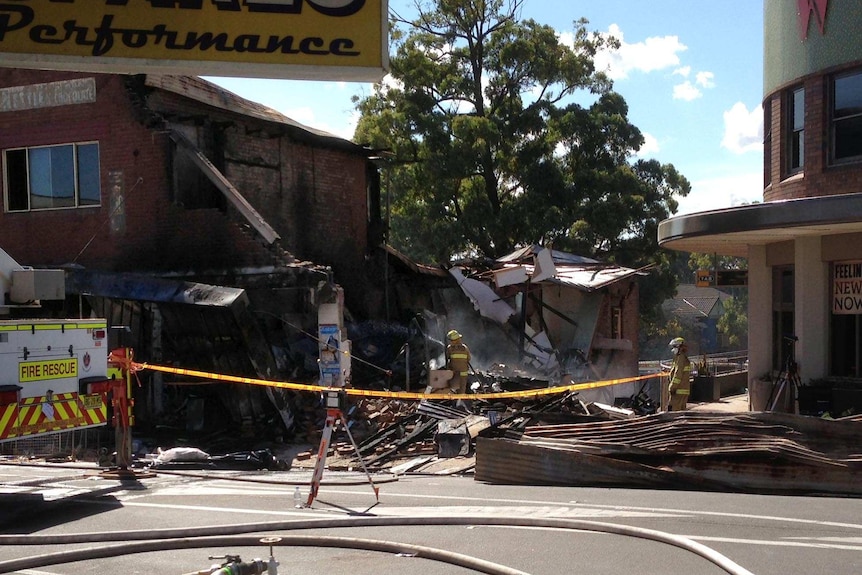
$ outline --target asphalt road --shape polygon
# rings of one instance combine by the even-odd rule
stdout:
[[[67,468],[46,469],[0,465],[0,478],[7,481],[55,474],[70,494],[85,487],[94,491],[68,500],[37,503],[22,497],[0,499],[0,572],[19,572],[31,575],[115,573],[180,574],[199,572],[220,561],[211,556],[238,555],[244,560],[276,558],[279,573],[315,575],[519,573],[538,575],[579,574],[708,575],[725,573],[858,575],[862,570],[862,499],[641,490],[488,485],[476,482],[469,476],[375,476],[379,500],[364,475],[326,471],[320,493],[310,508],[295,508],[293,495],[298,484],[305,500],[311,475],[308,471],[199,474],[160,474],[125,483]],[[50,554],[74,551],[81,553],[77,558],[50,558]],[[122,541],[98,541],[110,532],[122,532]],[[58,535],[76,536],[75,544],[44,538]],[[272,535],[283,537],[278,543],[250,546]],[[8,563],[32,557],[25,565]],[[242,526],[242,535],[226,535]],[[202,542],[201,535],[216,537]]]

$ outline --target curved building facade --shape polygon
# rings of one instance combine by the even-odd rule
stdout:
[[[817,382],[820,388],[848,391],[843,400],[832,400],[832,411],[858,402],[857,412],[862,409],[862,3],[843,0],[764,0],[764,203],[673,217],[659,224],[658,243],[669,249],[748,257],[750,380],[777,375],[787,364],[788,355],[795,354],[803,384]]]

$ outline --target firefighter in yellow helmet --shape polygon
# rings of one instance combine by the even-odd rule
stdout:
[[[687,346],[683,337],[676,337],[670,341],[669,345],[673,353],[673,359],[669,374],[669,393],[670,403],[668,407],[668,411],[684,411],[690,394],[691,378],[691,363],[687,355]]]
[[[447,338],[449,342],[446,348],[446,361],[447,369],[453,370],[454,374],[449,383],[450,392],[462,394],[466,393],[466,388],[468,372],[470,365],[471,354],[467,345],[463,343],[461,334],[455,330],[450,330],[447,334]]]

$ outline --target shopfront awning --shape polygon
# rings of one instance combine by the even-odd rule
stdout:
[[[695,213],[674,217],[660,222],[658,230],[658,241],[660,246],[670,250],[747,257],[749,245],[763,245],[792,240],[806,236],[821,236],[862,232],[862,194],[843,194],[763,203]]]

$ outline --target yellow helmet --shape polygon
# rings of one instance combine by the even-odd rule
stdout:
[[[685,344],[685,342],[684,338],[680,337],[676,337],[669,342],[669,346],[672,348],[676,348],[680,347]]]
[[[452,341],[459,339],[462,337],[460,333],[455,330],[450,330],[447,334],[447,338]]]

